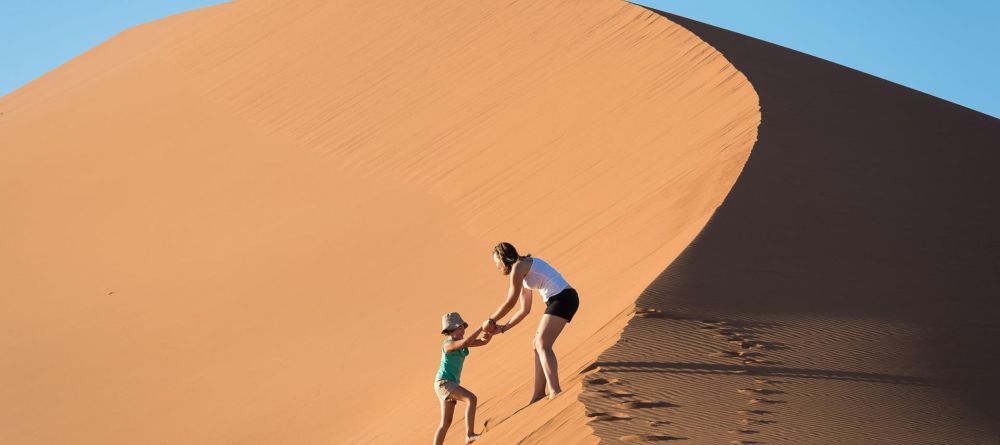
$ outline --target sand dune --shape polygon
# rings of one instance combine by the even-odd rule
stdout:
[[[676,16],[665,15],[711,44],[747,76],[760,96],[762,116],[759,139],[737,183],[705,229],[638,299],[639,314],[627,325],[620,342],[600,357],[583,397],[602,443],[626,443],[639,438],[686,438],[682,443],[994,444],[1000,442],[997,376],[1000,360],[997,347],[1000,283],[998,259],[1000,212],[995,195],[1000,188],[999,120],[926,95],[813,57]],[[621,405],[629,400],[648,404],[644,408]]]
[[[438,316],[454,309],[477,321],[498,304],[506,286],[488,258],[491,245],[505,239],[550,261],[581,291],[582,310],[557,344],[566,394],[527,407],[534,314],[518,329],[473,352],[462,380],[480,396],[484,443],[997,443],[996,326],[998,211],[994,198],[1000,127],[996,119],[834,64],[675,16],[665,16],[618,1],[414,2],[245,0],[174,16],[127,31],[0,100],[0,271],[0,353],[0,442],[24,444],[85,443],[425,443],[439,418],[430,384],[438,359]],[[460,443],[461,418],[457,418],[448,443]]]
[[[520,410],[529,394],[531,327],[511,332],[471,357],[463,380],[481,396],[481,419],[491,422],[483,443],[595,443],[580,396],[589,364],[616,340],[638,294],[690,243],[728,193],[757,138],[758,94],[725,57],[690,32],[645,9],[618,1],[424,2],[244,0],[175,16],[127,31],[0,100],[0,247],[0,320],[1,442],[22,444],[413,443],[429,441],[439,415],[430,385],[438,361],[438,316],[452,309],[478,320],[499,303],[506,286],[488,258],[491,245],[505,239],[557,265],[581,292],[584,308],[557,344],[567,395]],[[655,399],[635,406],[660,410]]]

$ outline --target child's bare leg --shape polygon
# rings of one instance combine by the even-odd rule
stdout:
[[[442,413],[441,421],[434,437],[434,445],[439,445],[443,444],[447,432],[453,420],[454,409],[456,404],[454,401],[446,400],[441,400],[441,415]]]
[[[457,386],[451,393],[451,396],[467,403],[465,424],[466,423],[467,438],[466,443],[470,443],[479,438],[479,435],[474,432],[474,427],[477,404],[477,397],[470,391],[461,386]]]
[[[529,402],[531,404],[545,397],[546,383],[546,379],[539,357],[537,350],[533,350],[534,354],[534,382],[533,393]]]

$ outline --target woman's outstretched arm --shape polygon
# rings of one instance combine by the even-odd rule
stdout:
[[[500,333],[506,332],[519,323],[530,313],[532,301],[532,291],[526,288],[522,288],[520,301],[521,301],[520,309],[516,312],[506,324],[500,326]]]
[[[510,276],[510,283],[507,297],[503,304],[489,318],[495,322],[505,316],[513,307],[520,293],[523,286],[523,280],[531,266],[524,261],[518,261],[513,266]]]

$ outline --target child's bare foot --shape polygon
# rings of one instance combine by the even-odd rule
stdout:
[[[552,391],[548,396],[549,400],[552,400],[558,396],[561,392],[562,391]]]
[[[469,444],[477,440],[481,437],[479,434],[474,434],[467,436],[466,443],[467,444]]]

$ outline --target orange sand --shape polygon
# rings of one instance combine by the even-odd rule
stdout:
[[[480,396],[481,444],[580,443],[994,444],[1000,441],[996,400],[997,269],[1000,124],[998,120],[846,68],[702,24],[615,1],[416,2],[243,0],[172,17],[130,30],[0,100],[0,327],[0,444],[253,444],[428,443],[440,415],[431,384],[438,362],[439,316],[455,309],[475,323],[501,303],[507,281],[494,270],[489,249],[504,239],[555,264],[581,293],[582,309],[556,345],[565,394],[525,407],[532,376],[530,342],[542,302],[521,326],[471,354],[462,382]],[[459,409],[447,443],[461,443],[464,430]]]
[[[1000,436],[998,329],[1000,278],[997,249],[1000,244],[1000,207],[995,195],[1000,188],[1000,120],[813,57],[679,17],[668,16],[722,52],[753,84],[760,97],[762,120],[754,150],[732,191],[699,236],[636,301],[640,308],[616,345],[601,355],[583,396],[596,434],[609,444],[677,439],[686,444],[998,444]]]
[[[745,77],[720,54],[688,31],[640,7],[615,1],[423,2],[245,0],[187,13],[131,29],[0,100],[0,247],[0,323],[6,332],[0,339],[0,442],[24,444],[427,443],[440,416],[431,385],[438,358],[438,316],[453,309],[476,321],[498,305],[507,285],[488,258],[492,244],[504,239],[555,264],[581,292],[582,310],[557,344],[566,395],[517,412],[529,395],[530,342],[539,309],[521,327],[471,355],[463,380],[481,399],[480,419],[491,423],[482,443],[596,443],[580,401],[582,371],[615,342],[637,295],[690,243],[727,194],[748,157],[760,120],[757,96]],[[448,443],[462,437],[459,414]]]

